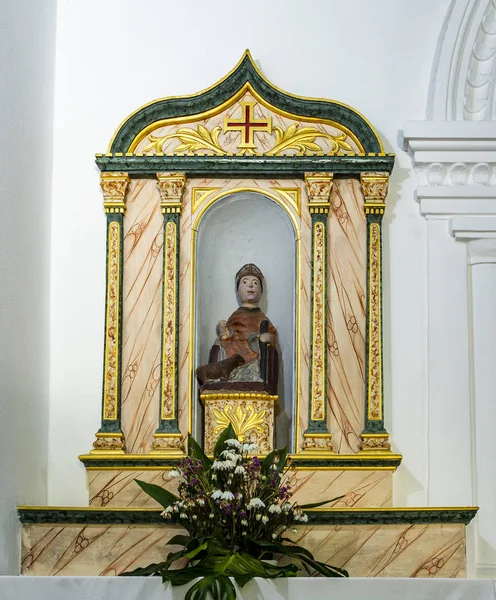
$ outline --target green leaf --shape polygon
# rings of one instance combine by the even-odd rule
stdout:
[[[320,502],[302,505],[299,505],[300,508],[305,509],[316,508],[328,503],[333,502],[340,499],[344,497],[344,495],[342,495],[331,499]]]
[[[176,535],[171,538],[167,543],[167,545],[176,545],[185,546],[193,539],[189,536],[183,535]]]
[[[215,457],[219,456],[224,449],[225,441],[229,439],[238,439],[234,431],[232,424],[230,423],[228,427],[221,433],[215,445],[214,452]]]
[[[278,449],[278,464],[277,462],[278,471],[281,472],[284,470],[287,458],[288,451],[288,447],[287,446],[282,449]]]
[[[195,558],[198,554],[204,550],[206,550],[208,546],[208,542],[206,540],[205,542],[201,544],[196,548],[184,554],[184,556],[191,560],[191,559]]]
[[[157,485],[149,483],[136,479],[135,480],[137,484],[150,496],[154,499],[165,508],[166,508],[175,502],[179,500],[179,498],[167,490]]]
[[[267,475],[270,473],[270,469],[275,460],[276,453],[275,449],[267,455],[263,461],[261,465],[261,473],[265,475]]]
[[[118,574],[122,577],[137,576],[143,576],[158,575],[161,570],[167,567],[167,560],[166,562],[156,563],[148,565],[147,567],[134,569],[133,571],[129,571]]]
[[[183,547],[183,549],[177,552],[172,552],[168,553],[166,561],[162,570],[163,571],[169,569],[173,562],[180,559],[184,557],[186,551]]]
[[[188,435],[188,455],[192,458],[198,459],[202,462],[203,468],[207,471],[211,468],[212,462],[207,456],[199,445],[194,438],[190,435]]]
[[[185,596],[185,600],[204,600],[211,596],[213,600],[236,600],[236,592],[234,586],[228,577],[224,576],[215,577],[214,575],[205,577],[201,580],[193,585],[188,591]]]

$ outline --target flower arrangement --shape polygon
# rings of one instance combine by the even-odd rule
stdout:
[[[162,505],[164,518],[183,527],[189,535],[177,535],[169,540],[168,545],[182,546],[181,550],[169,553],[164,562],[123,574],[129,576],[159,575],[174,585],[183,585],[201,577],[187,592],[185,600],[204,600],[210,595],[214,600],[235,600],[236,592],[230,577],[241,587],[254,577],[275,578],[296,576],[299,566],[287,561],[294,558],[310,575],[316,572],[327,577],[347,577],[346,571],[315,560],[310,552],[282,536],[286,530],[309,519],[302,509],[320,506],[329,501],[300,506],[291,501],[291,486],[285,483],[287,468],[287,449],[271,452],[261,462],[255,454],[259,449],[253,444],[243,444],[238,441],[230,425],[220,436],[215,446],[213,460],[209,458],[190,435],[188,442],[188,455],[168,476],[183,478],[178,487],[179,497],[156,485],[137,480],[142,489]],[[268,561],[274,553],[285,557],[284,565],[275,565]],[[186,560],[185,567],[172,569],[171,564],[181,559]]]

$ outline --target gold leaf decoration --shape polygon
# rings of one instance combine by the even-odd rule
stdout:
[[[264,431],[263,425],[265,418],[266,410],[261,410],[257,413],[253,405],[249,405],[245,407],[238,405],[236,409],[230,404],[226,404],[223,410],[212,408],[217,424],[214,430],[214,434],[218,434],[227,427],[231,423],[240,442],[243,442],[246,433],[252,429],[256,429],[261,435]]]
[[[291,124],[285,131],[281,128],[277,126],[273,126],[273,131],[276,137],[276,145],[266,154],[271,156],[280,154],[284,151],[289,150],[294,150],[299,153],[316,152],[322,152],[323,150],[321,146],[315,142],[316,138],[323,138],[331,142],[332,146],[331,153],[334,154],[341,150],[353,152],[353,149],[346,140],[346,133],[336,136],[323,132],[313,127],[302,127],[298,124]]]
[[[218,140],[219,135],[222,130],[220,126],[214,127],[210,133],[204,125],[198,125],[196,130],[191,128],[185,127],[179,129],[175,132],[161,137],[156,137],[151,134],[148,137],[150,143],[144,148],[143,152],[147,153],[154,150],[159,154],[163,152],[163,146],[166,141],[170,139],[177,138],[181,143],[174,149],[174,153],[190,152],[194,152],[198,150],[205,150],[210,151],[217,155],[224,155],[225,151],[220,146]]]

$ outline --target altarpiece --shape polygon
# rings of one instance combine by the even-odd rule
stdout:
[[[164,538],[174,534],[161,521],[155,504],[137,488],[136,477],[174,490],[175,483],[166,476],[184,454],[184,439],[190,432],[201,438],[208,453],[214,435],[231,421],[239,437],[257,442],[264,454],[282,441],[290,448],[295,501],[308,503],[339,496],[330,509],[316,509],[298,540],[360,576],[462,576],[465,572],[465,527],[476,509],[393,508],[392,477],[402,457],[392,452],[384,420],[382,305],[382,222],[394,156],[387,153],[375,129],[360,112],[336,101],[298,97],[278,89],[263,76],[247,51],[235,68],[218,83],[197,95],[159,99],[138,109],[121,123],[104,154],[97,154],[107,227],[105,330],[101,424],[90,452],[80,456],[88,475],[89,509],[19,509],[24,525],[23,572],[31,574],[115,574],[139,564],[160,560]],[[253,385],[235,385],[220,373],[206,383],[197,379],[198,369],[208,363],[213,340],[228,335],[230,314],[235,311],[239,272],[254,276],[264,288],[259,307],[268,318],[258,334],[260,379]],[[264,378],[277,350],[277,384]],[[55,545],[45,556],[59,556],[54,562],[37,561],[46,543]],[[118,544],[104,546],[113,536],[120,535]],[[56,533],[53,523],[66,524]]]

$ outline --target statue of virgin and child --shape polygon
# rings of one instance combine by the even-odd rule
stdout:
[[[198,368],[197,374],[201,387],[199,392],[220,390],[236,392],[262,392],[277,395],[278,357],[276,346],[277,331],[258,305],[263,292],[264,278],[262,273],[256,265],[251,263],[243,266],[237,273],[235,279],[240,306],[231,315],[228,319],[219,321],[217,328],[218,335],[210,351],[209,363]]]

